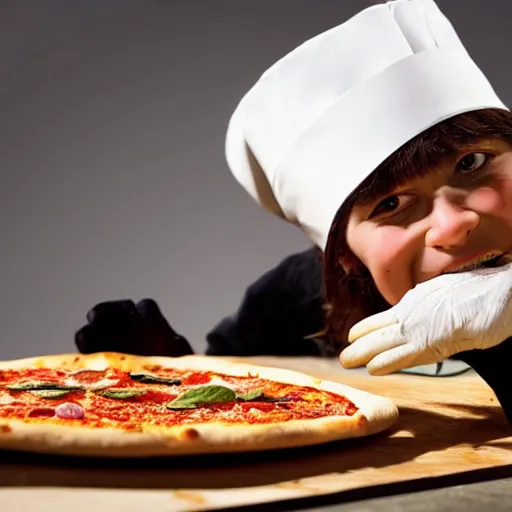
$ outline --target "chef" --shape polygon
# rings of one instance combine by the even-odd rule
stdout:
[[[291,256],[249,288],[239,311],[208,334],[209,354],[338,354],[345,368],[364,366],[374,375],[382,375],[468,353],[474,367],[475,354],[498,347],[512,335],[511,302],[512,268],[508,256],[512,250],[512,115],[464,47],[454,28],[433,0],[395,0],[367,8],[345,22],[305,42],[271,66],[241,100],[229,122],[226,140],[227,163],[235,178],[262,207],[304,230],[314,247],[302,254]],[[104,343],[127,343],[127,336],[140,353],[150,330],[149,324],[165,321],[153,300],[139,302],[117,301],[97,305],[89,314],[88,324],[77,333],[77,344],[82,352],[109,348]],[[106,341],[104,325],[112,324],[113,311],[129,311],[142,327]],[[186,341],[178,351],[191,351]]]

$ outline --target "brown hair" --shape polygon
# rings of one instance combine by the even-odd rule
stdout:
[[[332,224],[324,256],[324,273],[327,320],[324,334],[329,342],[339,348],[345,347],[349,330],[356,323],[366,317],[382,311],[390,307],[378,291],[369,271],[349,249],[346,239],[346,229],[350,213],[356,203],[371,201],[393,191],[398,186],[410,179],[424,175],[447,158],[454,157],[466,147],[482,139],[499,138],[512,141],[512,112],[500,109],[484,109],[458,115],[442,122],[423,132],[404,145],[391,155],[362,182],[340,207]]]

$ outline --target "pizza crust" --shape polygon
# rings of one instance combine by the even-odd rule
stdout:
[[[150,371],[154,367],[212,371],[234,376],[255,376],[280,382],[312,387],[344,396],[358,407],[358,412],[352,416],[337,416],[304,420],[295,420],[279,424],[233,425],[215,423],[172,426],[168,428],[144,426],[138,431],[129,432],[116,428],[99,428],[38,423],[25,423],[19,420],[0,419],[0,448],[47,453],[90,456],[127,457],[180,455],[263,450],[313,445],[332,441],[372,435],[390,428],[398,420],[398,409],[391,400],[335,382],[322,380],[296,371],[232,362],[213,357],[192,355],[174,358],[156,357],[145,357],[115,353],[96,353],[91,355],[67,354],[30,358],[0,362],[0,369],[16,369],[41,367],[67,370],[88,369],[100,370],[114,368],[126,371]]]

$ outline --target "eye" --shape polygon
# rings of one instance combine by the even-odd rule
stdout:
[[[457,166],[461,173],[465,174],[473,172],[482,168],[486,164],[488,159],[488,154],[475,152],[464,156],[458,163]]]
[[[370,215],[370,218],[375,217],[381,215],[392,214],[396,214],[400,212],[410,204],[414,199],[408,194],[397,194],[388,197],[379,202]]]

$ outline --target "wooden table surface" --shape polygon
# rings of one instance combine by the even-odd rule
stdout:
[[[444,487],[512,476],[512,429],[506,420],[492,392],[482,380],[472,372],[454,377],[437,378],[406,375],[371,377],[363,371],[345,371],[333,359],[255,357],[240,359],[245,362],[295,369],[325,379],[334,380],[390,398],[400,407],[400,419],[390,431],[372,437],[298,449],[262,453],[136,460],[76,459],[0,452],[0,510],[7,512],[18,510],[44,510],[49,503],[53,512],[67,511],[72,504],[77,511],[109,511],[149,510],[156,512],[187,510],[218,510],[230,507],[258,508],[287,510],[331,508],[334,504],[345,503],[344,507],[356,506],[358,500]],[[374,510],[382,510],[383,504],[377,500]],[[390,506],[393,498],[381,497]]]

